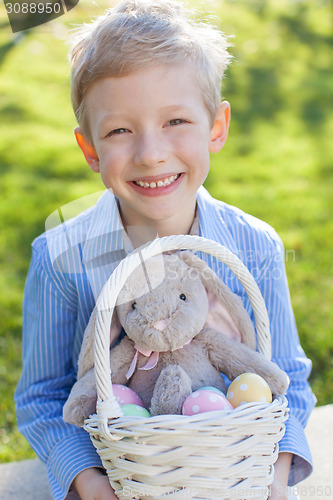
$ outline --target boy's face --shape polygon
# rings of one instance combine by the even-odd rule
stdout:
[[[156,226],[168,221],[176,223],[184,215],[193,217],[196,200],[196,193],[208,174],[210,162],[209,152],[216,152],[222,148],[227,136],[229,120],[229,103],[223,103],[218,111],[219,117],[212,126],[210,117],[192,67],[188,64],[171,66],[167,65],[158,65],[139,70],[122,77],[110,77],[97,81],[88,92],[85,103],[93,145],[89,144],[80,134],[80,128],[76,132],[78,141],[91,168],[100,173],[105,186],[112,189],[120,204],[121,215],[125,225]]]

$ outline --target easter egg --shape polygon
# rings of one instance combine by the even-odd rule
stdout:
[[[184,402],[182,408],[182,414],[189,416],[194,415],[200,413],[219,410],[228,410],[233,409],[232,405],[228,402],[223,393],[220,394],[215,391],[205,389],[201,389],[194,392],[189,395]]]
[[[134,390],[124,385],[118,384],[114,384],[112,385],[113,393],[119,405],[131,404],[135,404],[143,407],[144,405],[141,399]]]
[[[209,390],[217,393],[223,396],[224,396],[223,392],[217,388],[212,386],[205,386],[203,387],[202,387],[196,390],[199,390],[197,391],[204,390]]]
[[[234,408],[235,408],[245,403],[254,402],[263,402],[272,403],[272,393],[266,381],[260,376],[254,373],[245,373],[233,379],[235,380],[230,385],[227,394],[227,398]]]
[[[148,417],[150,417],[151,416],[149,412],[144,408],[141,406],[134,404],[126,404],[121,407],[121,409],[123,412],[124,416]]]

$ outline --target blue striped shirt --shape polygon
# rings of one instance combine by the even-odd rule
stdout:
[[[15,393],[18,426],[40,458],[46,463],[54,500],[64,499],[75,476],[87,467],[102,466],[87,432],[64,422],[62,418],[62,408],[76,379],[78,357],[85,328],[99,292],[115,267],[132,249],[130,241],[122,226],[116,198],[106,190],[92,207],[72,218],[73,204],[64,207],[47,220],[46,232],[34,240],[32,247],[33,253],[25,288],[23,314],[23,371]],[[284,265],[284,248],[276,232],[268,225],[236,208],[213,199],[202,186],[197,194],[198,235],[220,242],[237,255],[253,274],[264,298],[270,318],[273,360],[290,376],[290,386],[287,394],[290,410],[285,436],[280,443],[280,450],[294,454],[289,480],[291,486],[304,479],[312,471],[311,454],[303,431],[315,402],[315,398],[307,381],[311,370],[311,361],[307,359],[300,345],[290,299]],[[254,318],[250,303],[242,286],[230,270],[215,258],[199,252],[198,254],[242,300],[253,322]]]

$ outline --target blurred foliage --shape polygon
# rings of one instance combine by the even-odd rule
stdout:
[[[286,248],[286,264],[292,300],[302,345],[313,362],[312,386],[320,404],[333,403],[333,339],[331,332],[333,313],[332,241],[333,237],[332,197],[333,115],[330,108],[333,90],[332,55],[333,38],[332,34],[333,6],[329,0],[223,0],[194,2],[200,10],[214,11],[221,20],[220,28],[228,35],[235,35],[230,50],[235,57],[223,85],[223,96],[232,104],[232,120],[228,142],[221,153],[212,157],[212,168],[205,185],[213,195],[268,222],[280,233]],[[101,181],[88,170],[76,145],[72,131],[76,124],[70,105],[67,54],[68,30],[102,12],[106,2],[95,3],[81,0],[80,4],[63,17],[32,30],[13,36],[2,4],[0,10],[0,285],[0,461],[16,460],[34,456],[16,428],[13,399],[13,392],[20,373],[21,329],[21,305],[24,283],[31,255],[30,242],[44,230],[45,218],[58,207],[102,188]]]

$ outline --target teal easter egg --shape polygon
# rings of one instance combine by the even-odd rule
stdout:
[[[202,387],[196,390],[207,390],[215,392],[223,396],[225,396],[222,391],[217,388],[216,388],[212,386],[206,386]]]
[[[144,408],[138,405],[134,404],[126,404],[121,406],[121,409],[124,415],[124,416],[128,416],[145,417],[146,418],[151,416],[149,412]]]

